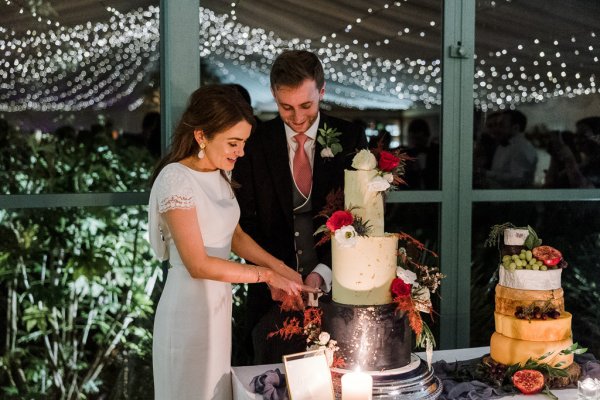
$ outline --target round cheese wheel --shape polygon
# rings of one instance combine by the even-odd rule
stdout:
[[[533,270],[519,270],[509,271],[501,265],[499,268],[499,284],[503,286],[515,289],[534,290],[546,290],[561,289],[561,277],[562,269],[559,268],[545,271]]]
[[[514,289],[499,285],[497,285],[495,291],[495,312],[506,315],[514,315],[517,307],[521,307],[525,308],[533,304],[542,308],[548,304],[559,312],[564,312],[564,306],[563,289],[545,290],[530,290]]]
[[[507,337],[495,331],[491,338],[490,347],[490,355],[495,361],[506,365],[523,364],[530,358],[537,359],[547,353],[551,353],[542,360],[538,360],[539,363],[545,363],[562,369],[567,367],[573,363],[573,354],[567,355],[561,355],[560,352],[573,344],[572,338],[562,339],[564,340],[544,342],[520,340]]]
[[[564,312],[556,319],[538,320],[534,319],[530,320],[524,319],[519,319],[515,317],[494,313],[496,332],[510,338],[532,341],[546,342],[563,340],[571,337],[571,326],[572,316],[569,312]]]

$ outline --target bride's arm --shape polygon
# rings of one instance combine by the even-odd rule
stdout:
[[[272,286],[283,290],[290,294],[298,294],[302,288],[300,284],[285,278],[279,274],[275,273],[270,268],[262,266],[244,265],[208,255],[205,250],[202,235],[199,227],[196,210],[192,209],[175,209],[165,212],[164,216],[180,256],[186,268],[192,277],[235,283],[250,283],[265,282]]]
[[[254,241],[248,234],[244,232],[240,225],[238,224],[234,232],[232,240],[232,250],[239,256],[258,265],[270,268],[289,279],[296,281],[294,282],[302,283],[302,278],[300,274],[284,264],[283,262],[270,254]]]

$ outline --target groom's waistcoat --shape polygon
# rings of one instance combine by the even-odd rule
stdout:
[[[314,227],[312,213],[312,197],[310,194],[308,199],[301,194],[294,183],[292,183],[293,205],[293,214],[294,236],[296,263],[296,268],[299,273],[304,276],[310,273],[319,262],[314,245],[315,243],[313,233]]]

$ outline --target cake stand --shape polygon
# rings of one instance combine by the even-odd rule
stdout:
[[[433,370],[428,367],[427,363],[415,354],[411,354],[411,362],[406,366],[401,368],[382,371],[361,371],[370,375],[373,379],[373,399],[398,399],[415,400],[436,399],[441,395],[443,387],[441,380],[433,374]],[[352,371],[340,368],[331,368],[336,396],[337,399],[341,398],[341,376]]]

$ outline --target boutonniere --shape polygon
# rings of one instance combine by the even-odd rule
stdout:
[[[338,132],[336,128],[327,127],[327,124],[325,123],[323,128],[318,129],[318,133],[317,140],[323,147],[320,153],[321,157],[326,158],[331,158],[342,151],[342,147],[338,138],[343,132]]]

